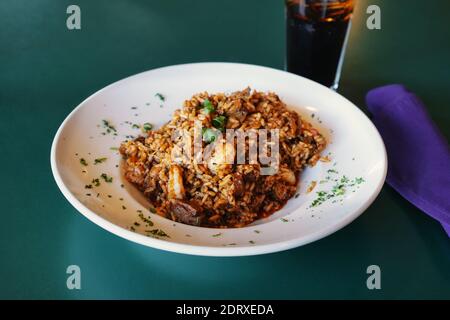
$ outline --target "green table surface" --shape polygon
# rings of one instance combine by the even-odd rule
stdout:
[[[284,64],[284,11],[282,1],[272,0],[154,0],[90,1],[42,0],[38,1],[2,0],[0,4],[0,129],[1,157],[0,298],[51,298],[74,299],[101,298],[192,299],[201,298],[272,299],[359,298],[363,299],[450,298],[450,243],[441,226],[386,186],[371,207],[353,223],[329,237],[303,247],[268,255],[233,258],[216,258],[182,255],[149,248],[125,240],[105,231],[82,216],[67,202],[56,186],[50,170],[50,146],[56,130],[68,113],[85,98],[108,84],[130,75],[161,66],[200,61],[227,61],[257,64],[282,69]],[[395,82],[405,84],[422,97],[434,119],[446,137],[450,137],[450,2],[446,0],[359,0],[342,77],[340,92],[364,110],[364,94],[372,87]],[[66,28],[66,7],[74,2],[82,8],[82,30],[70,31]],[[382,8],[382,30],[368,30],[365,25],[367,4],[377,4]],[[80,265],[82,275],[82,290],[68,290],[66,286],[66,267],[72,264]],[[368,290],[366,269],[371,263],[381,267],[381,290]]]

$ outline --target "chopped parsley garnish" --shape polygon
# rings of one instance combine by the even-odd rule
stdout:
[[[155,96],[156,97],[158,97],[161,101],[165,101],[165,96],[160,93],[156,93]]]
[[[138,215],[141,220],[146,224],[148,225],[146,226],[152,226],[154,225],[152,221],[151,221],[149,217],[146,217],[142,214],[144,213],[139,213],[139,215]]]
[[[110,150],[117,151],[120,149],[116,147],[111,147]]]
[[[80,161],[80,164],[84,165],[82,166],[87,166],[88,165],[87,161],[83,158],[82,157],[79,161]]]
[[[137,124],[132,124],[132,128],[134,129],[138,129],[141,127]]]
[[[150,230],[146,230],[145,232],[151,235],[153,235],[162,237],[166,237],[170,238],[163,230],[159,229],[154,229]]]
[[[340,196],[345,194],[345,186],[342,184],[338,185],[337,185],[332,188],[332,196]]]
[[[103,179],[104,179],[105,182],[110,183],[113,181],[113,177],[109,177],[107,174],[103,173],[102,173],[100,177]]]
[[[144,123],[143,125],[143,129],[145,132],[149,131],[153,129],[153,125],[149,123]]]
[[[107,120],[102,120],[103,125],[106,129],[106,132],[109,133],[113,132],[117,132],[116,128]]]
[[[104,158],[100,158],[94,159],[94,165],[105,162],[107,159],[106,157],[102,157]]]
[[[351,180],[344,175],[339,179],[333,179],[327,177],[325,182],[335,181],[335,183],[329,191],[324,190],[316,192],[317,197],[311,203],[310,207],[316,207],[329,200],[332,199],[331,203],[342,202],[343,200],[342,196],[344,196],[348,189],[353,187],[364,182],[364,179],[361,177]],[[349,190],[355,193],[355,190]],[[332,168],[327,172],[331,172]]]
[[[340,182],[343,184],[347,183],[348,181],[349,183],[349,180],[345,175],[341,178]]]
[[[225,116],[221,115],[216,117],[212,120],[212,125],[216,128],[222,131],[224,130],[227,118]]]
[[[206,143],[210,143],[215,142],[218,136],[218,132],[215,130],[211,128],[202,128],[202,135],[203,141],[205,141]]]
[[[216,233],[218,234],[213,234],[212,237],[219,237],[223,234],[221,233]]]
[[[92,180],[92,184],[97,187],[100,186],[100,180],[97,178],[96,178]]]
[[[215,111],[215,108],[213,104],[207,99],[205,99],[202,104],[203,104],[203,109],[204,113],[209,114]]]
[[[92,185],[90,184],[86,185],[85,184],[85,189],[92,189]]]

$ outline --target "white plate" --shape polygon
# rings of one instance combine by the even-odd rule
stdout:
[[[182,253],[215,256],[233,256],[261,254],[284,250],[306,244],[324,237],[342,228],[361,214],[376,198],[385,180],[387,165],[385,147],[376,129],[366,116],[353,104],[338,94],[321,85],[309,80],[286,72],[259,66],[228,63],[199,63],[167,67],[144,72],[117,82],[95,93],[80,104],[64,121],[55,136],[51,151],[51,166],[54,177],[63,194],[76,209],[99,226],[126,239],[155,248]],[[196,227],[173,222],[149,212],[147,203],[134,188],[122,178],[118,166],[121,159],[117,151],[109,148],[118,147],[127,135],[137,135],[140,131],[124,121],[137,124],[149,122],[158,128],[169,120],[174,110],[181,107],[184,100],[201,91],[216,92],[230,92],[243,89],[248,86],[261,91],[274,91],[286,103],[316,125],[329,140],[329,145],[323,154],[330,154],[331,162],[320,162],[313,168],[309,168],[302,174],[299,196],[290,200],[284,208],[266,219],[260,220],[244,228],[232,229],[216,229]],[[321,190],[330,194],[332,187],[344,177],[348,178],[344,192],[316,206],[311,207]],[[102,185],[89,189],[84,188],[103,173],[114,178],[111,184],[100,179]],[[139,209],[155,223],[152,228],[144,227],[138,216]],[[107,120],[117,129],[117,135],[105,129],[101,120]],[[162,229],[169,237],[150,234],[144,231]],[[317,181],[317,187],[310,193],[305,192],[312,181]],[[95,158],[107,157],[105,163],[93,164]],[[84,158],[89,166],[82,166],[79,158]],[[156,93],[160,93],[166,98],[162,102]],[[140,226],[133,226],[136,221]]]

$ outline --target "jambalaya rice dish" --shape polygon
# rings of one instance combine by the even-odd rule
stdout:
[[[143,136],[121,143],[120,152],[123,157],[123,170],[126,180],[135,185],[153,205],[159,215],[181,223],[203,227],[224,228],[243,227],[258,219],[267,217],[284,206],[288,200],[296,194],[300,173],[309,166],[314,166],[321,157],[321,153],[326,146],[326,140],[312,125],[303,119],[294,111],[289,110],[275,93],[253,91],[249,88],[230,94],[218,93],[214,94],[200,93],[185,101],[182,109],[175,111],[170,121],[157,130],[149,131]],[[245,162],[237,161],[238,150],[237,143],[238,139],[232,140],[225,139],[231,129],[246,133],[252,131],[258,136],[261,128],[269,132],[266,145],[261,147],[271,156],[276,156],[278,162],[270,170],[266,170],[268,165],[258,157],[250,161],[248,153],[254,142],[244,138]],[[192,157],[173,157],[183,150],[194,150],[195,143],[180,142],[186,137],[186,133],[201,145],[202,150],[214,145],[209,155],[200,159],[197,153],[192,152]],[[195,125],[200,123],[200,141],[195,139]],[[275,135],[278,139],[278,151],[275,155],[272,147]]]

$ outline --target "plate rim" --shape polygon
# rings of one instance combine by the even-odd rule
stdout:
[[[342,229],[357,218],[373,203],[380,193],[386,179],[388,164],[386,149],[382,138],[372,121],[353,103],[345,97],[338,93],[316,82],[301,76],[296,75],[283,70],[253,64],[226,62],[198,62],[192,63],[178,64],[151,69],[131,75],[110,84],[91,94],[81,102],[68,114],[60,125],[52,141],[50,155],[51,171],[57,185],[63,195],[76,210],[93,223],[115,235],[133,242],[156,249],[185,254],[205,256],[227,257],[234,256],[248,256],[272,253],[295,248],[324,238]],[[64,183],[61,177],[56,160],[56,149],[65,126],[80,108],[87,102],[111,87],[135,77],[157,70],[181,67],[194,67],[200,65],[212,65],[222,65],[258,68],[292,75],[321,86],[341,97],[365,118],[376,134],[383,152],[383,168],[382,177],[368,199],[355,211],[338,222],[304,237],[288,240],[283,240],[267,244],[232,247],[220,247],[171,242],[146,236],[121,227],[100,216],[82,204]]]

